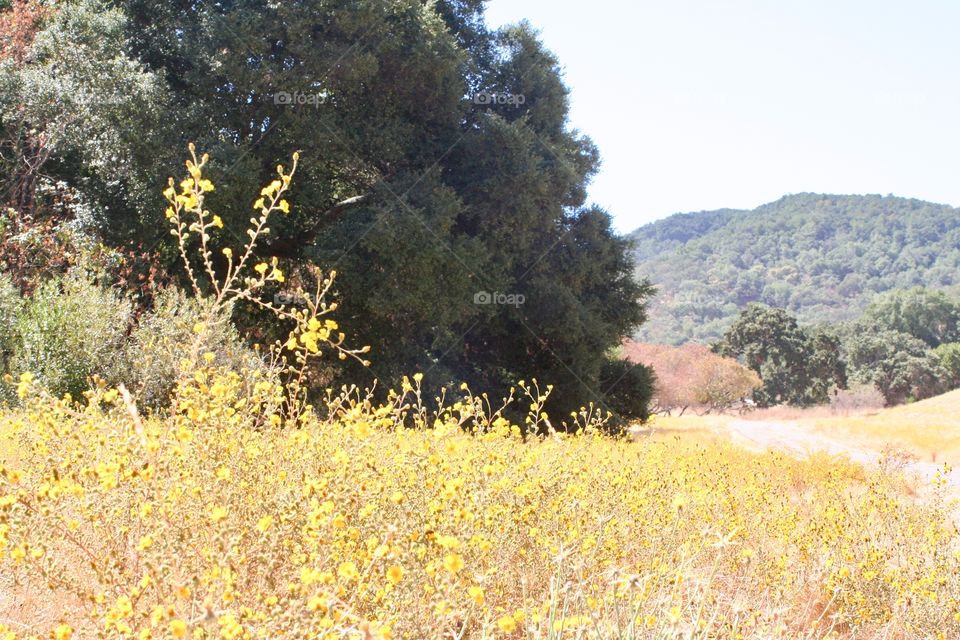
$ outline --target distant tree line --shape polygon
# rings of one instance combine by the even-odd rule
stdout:
[[[855,321],[878,294],[921,286],[960,294],[960,211],[953,207],[899,197],[796,194],[750,211],[723,210],[677,215],[646,225],[632,233],[637,272],[658,286],[658,295],[650,306],[650,318],[634,336],[638,341],[669,344],[692,342],[713,343],[721,338],[743,308],[752,303],[784,309],[807,325]]]
[[[877,296],[858,320],[829,326],[802,327],[794,316],[785,310],[754,304],[748,306],[713,348],[718,354],[738,359],[760,376],[763,386],[752,395],[759,406],[782,404],[809,406],[828,402],[831,394],[852,384],[874,386],[888,405],[923,399],[960,387],[960,301],[951,298],[941,291],[914,288]]]

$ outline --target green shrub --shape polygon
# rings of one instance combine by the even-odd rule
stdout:
[[[634,420],[646,421],[650,415],[650,406],[656,385],[656,377],[652,368],[644,365],[631,363],[624,360],[612,360],[605,363],[600,376],[600,381],[605,401],[603,408],[612,411],[615,415],[610,427],[615,431],[621,429]]]
[[[11,325],[17,337],[9,368],[14,373],[29,371],[51,392],[57,395],[68,393],[77,398],[88,388],[89,378],[95,374],[105,378],[116,367],[132,317],[132,303],[114,290],[96,285],[81,270],[72,270],[64,276],[44,282],[25,303],[22,310]]]
[[[208,326],[199,345],[193,327],[209,314],[203,303],[174,287],[163,290],[157,297],[153,309],[133,325],[133,304],[114,290],[94,284],[78,269],[61,278],[50,280],[38,287],[33,297],[23,300],[8,275],[0,275],[0,355],[4,372],[15,374],[30,371],[43,386],[56,395],[67,393],[78,399],[88,387],[90,377],[96,375],[114,384],[123,382],[135,396],[138,406],[156,410],[166,406],[178,377],[182,359],[210,352],[214,354],[214,364],[235,370],[265,368],[257,353],[247,347],[229,320]],[[1,385],[0,402],[15,402],[15,395],[9,385]]]
[[[225,321],[207,327],[196,354],[192,354],[197,338],[194,326],[209,313],[203,302],[188,296],[179,288],[171,287],[162,291],[157,297],[152,311],[144,315],[132,332],[125,349],[122,370],[116,371],[114,377],[125,383],[141,407],[155,409],[165,407],[169,402],[172,390],[181,371],[181,360],[209,352],[215,355],[214,363],[238,371],[243,368],[254,369],[261,365],[258,355],[245,345],[231,322]]]
[[[0,274],[0,357],[3,368],[5,371],[14,351],[17,340],[17,319],[22,312],[23,302],[18,290],[14,285],[10,277],[5,274]]]
[[[17,348],[18,337],[17,326],[17,321],[23,309],[23,301],[17,289],[8,275],[0,273],[0,370],[5,373],[9,371],[11,360]],[[4,384],[0,384],[0,402],[9,403],[16,398],[11,386]]]

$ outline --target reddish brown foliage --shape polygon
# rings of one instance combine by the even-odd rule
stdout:
[[[759,377],[753,372],[732,359],[721,357],[702,345],[693,344],[676,347],[665,345],[638,343],[627,340],[623,346],[624,356],[628,361],[652,366],[657,376],[657,383],[653,410],[660,413],[668,413],[674,410],[684,411],[690,407],[702,412],[727,410],[739,404],[761,385]]]
[[[0,271],[7,275],[24,295],[29,295],[42,281],[66,273],[71,267],[82,265],[91,269],[110,273],[112,282],[133,295],[139,307],[149,306],[157,293],[172,282],[171,276],[160,267],[161,262],[158,250],[147,251],[142,248],[112,249],[79,236],[62,222],[71,218],[64,206],[63,194],[59,194],[54,202],[45,204],[40,218],[21,214],[13,209],[0,209]]]
[[[57,233],[54,223],[48,220],[37,223],[20,220],[14,225],[9,217],[4,216],[2,220],[3,225],[0,231],[0,271],[8,275],[23,294],[29,295],[38,283],[44,278],[63,273],[75,262],[78,252],[70,237]]]
[[[50,156],[49,137],[42,131],[32,131],[28,123],[13,118],[13,114],[6,114],[10,121],[6,124],[3,137],[0,141],[0,156],[13,163],[3,168],[6,175],[0,174],[0,187],[3,191],[0,201],[11,206],[19,216],[30,216],[35,213],[37,184],[41,168]],[[0,12],[0,61],[12,60],[18,65],[24,64],[37,33],[50,10],[37,0],[13,0],[12,6]],[[20,222],[14,219],[15,226]]]
[[[13,0],[12,6],[7,10],[0,13],[0,60],[11,59],[18,63],[23,62],[48,10],[37,0]]]

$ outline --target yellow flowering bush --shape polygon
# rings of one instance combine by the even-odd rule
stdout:
[[[328,396],[325,419],[312,416],[297,429],[252,429],[243,402],[267,402],[276,389],[256,389],[233,372],[201,368],[205,393],[190,397],[190,410],[167,418],[139,418],[114,389],[96,388],[82,407],[48,397],[27,378],[18,383],[27,408],[0,419],[7,454],[0,477],[0,592],[9,597],[65,603],[49,620],[22,619],[16,637],[215,638],[385,638],[934,637],[960,634],[960,564],[949,504],[940,486],[911,498],[896,477],[827,457],[797,462],[775,454],[756,455],[722,444],[616,440],[591,427],[577,434],[522,439],[517,425],[480,413],[468,393],[434,415],[429,430],[397,426],[416,413],[417,381],[380,406],[352,389]]]
[[[201,346],[218,326],[228,323],[233,306],[240,302],[250,303],[270,312],[279,320],[293,325],[287,341],[274,343],[267,357],[267,370],[284,379],[275,413],[269,414],[271,420],[295,424],[308,414],[306,374],[310,359],[321,354],[321,345],[335,351],[341,360],[352,357],[368,365],[361,357],[369,348],[351,349],[344,346],[345,336],[334,319],[326,317],[337,309],[337,304],[325,301],[336,277],[335,271],[325,275],[314,269],[316,288],[312,295],[301,289],[296,290],[297,306],[278,305],[259,296],[270,283],[284,283],[285,277],[275,256],[268,262],[257,260],[257,244],[270,232],[269,221],[274,212],[289,213],[291,207],[285,197],[297,168],[298,154],[294,154],[292,167],[288,173],[282,165],[277,166],[277,177],[262,189],[252,208],[258,213],[250,219],[246,244],[235,253],[232,247],[222,247],[221,253],[226,262],[225,274],[219,274],[213,259],[212,234],[224,226],[222,218],[206,208],[206,195],[215,190],[214,184],[202,175],[209,158],[207,153],[198,158],[193,143],[189,147],[191,158],[186,161],[187,176],[179,183],[179,191],[172,177],[163,193],[169,205],[165,214],[177,243],[186,273],[195,296],[203,301],[206,315],[193,326],[196,336],[189,354],[181,366],[181,382],[195,381],[205,390],[201,372],[194,373]],[[174,395],[175,410],[183,409],[180,395],[184,393],[196,395],[197,389],[182,383]],[[190,255],[191,250],[197,255],[206,278],[206,286],[200,281]],[[191,237],[197,241],[196,246],[190,243]]]
[[[523,381],[499,406],[464,386],[428,408],[417,373],[379,403],[372,392],[353,387],[327,390],[314,409],[307,403],[304,369],[325,346],[343,357],[358,357],[364,350],[348,350],[325,301],[333,276],[318,277],[318,289],[295,311],[259,300],[255,292],[284,277],[276,261],[256,262],[253,251],[273,212],[290,209],[283,198],[293,172],[284,172],[260,194],[246,248],[223,250],[227,275],[219,276],[208,242],[222,221],[204,208],[204,194],[214,189],[201,173],[206,160],[193,157],[179,191],[170,184],[168,213],[197,297],[212,289],[208,315],[194,326],[197,353],[210,326],[227,321],[230,305],[243,300],[266,307],[292,326],[288,339],[269,350],[269,367],[229,370],[209,352],[184,358],[170,414],[142,416],[127,389],[97,384],[80,403],[48,394],[27,371],[13,384],[23,406],[0,414],[0,638],[224,638],[228,639],[379,638],[952,638],[960,636],[960,554],[954,522],[956,508],[943,481],[914,493],[897,473],[821,456],[800,461],[773,454],[755,455],[724,444],[672,438],[632,442],[604,435],[605,416],[591,406],[571,416],[576,433],[557,433],[542,408],[551,388]],[[203,286],[190,261],[191,236],[199,245],[200,264],[210,282]],[[510,421],[525,406],[524,428]],[[54,603],[45,607],[8,606],[12,603]]]

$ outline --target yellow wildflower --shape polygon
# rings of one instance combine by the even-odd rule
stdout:
[[[464,563],[461,557],[456,554],[449,554],[445,556],[443,564],[445,569],[451,573],[456,574],[464,568]]]
[[[387,579],[393,584],[398,584],[402,579],[404,573],[402,567],[397,565],[393,565],[387,570],[386,575]]]
[[[185,638],[187,631],[187,625],[183,620],[175,619],[170,622],[169,627],[171,635],[175,638]]]
[[[468,594],[473,601],[478,605],[482,605],[484,601],[485,597],[484,591],[481,587],[477,586],[471,586],[468,590]]]
[[[500,630],[505,633],[512,633],[517,629],[517,624],[513,616],[509,615],[501,616],[497,621],[497,625]]]
[[[340,564],[337,572],[340,577],[349,580],[353,580],[358,578],[359,574],[355,563],[347,561]]]

